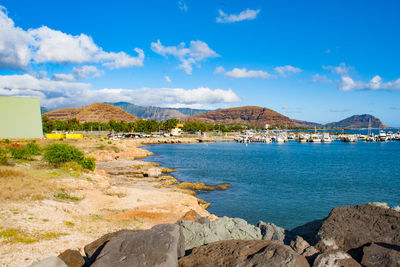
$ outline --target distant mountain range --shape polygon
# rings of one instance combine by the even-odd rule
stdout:
[[[150,106],[146,107],[124,102],[102,104],[96,103],[89,106],[80,108],[70,108],[51,111],[44,107],[41,107],[41,112],[53,119],[58,119],[63,120],[75,117],[81,121],[92,121],[97,120],[103,122],[111,119],[127,121],[134,121],[138,118],[149,119],[155,119],[159,121],[175,118],[182,120],[183,122],[194,121],[200,121],[211,124],[244,125],[263,128],[267,124],[271,126],[283,126],[292,127],[294,126],[312,128],[368,128],[370,120],[372,128],[388,128],[388,126],[384,125],[379,119],[369,114],[357,115],[352,116],[340,121],[324,124],[291,119],[277,112],[267,108],[252,106],[248,106],[224,109],[220,109],[211,111],[202,109],[178,108],[165,108]]]
[[[122,109],[140,118],[147,119],[154,119],[160,121],[162,121],[173,118],[181,119],[189,116],[201,113],[208,112],[209,110],[200,109],[180,108],[164,108],[152,106],[140,106],[126,102],[118,102],[114,103],[105,103],[108,104],[113,105]]]

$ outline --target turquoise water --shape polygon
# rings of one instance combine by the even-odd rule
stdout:
[[[383,143],[368,143],[360,142],[352,144],[340,142],[328,144],[318,144],[290,142],[283,144],[274,144],[252,143],[248,145],[236,143],[214,143],[155,145],[147,149],[157,154],[146,160],[157,162],[164,166],[179,169],[174,175],[178,180],[196,182],[202,181],[209,184],[228,183],[232,185],[227,191],[216,191],[200,193],[199,197],[211,203],[210,212],[219,216],[240,217],[254,224],[261,220],[274,223],[288,229],[298,226],[315,219],[320,219],[328,215],[331,209],[336,206],[360,204],[373,201],[386,202],[391,206],[400,205],[400,141]]]

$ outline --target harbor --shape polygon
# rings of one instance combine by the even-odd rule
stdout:
[[[344,142],[350,143],[361,142],[377,142],[400,141],[400,131],[395,132],[390,130],[386,131],[384,130],[380,130],[376,133],[374,133],[369,129],[367,134],[363,134],[360,130],[358,133],[353,133],[325,131],[304,132],[282,131],[262,131],[260,132],[248,130],[236,136],[234,140],[240,143],[260,142],[263,143],[284,143],[288,142],[311,143],[321,143]]]

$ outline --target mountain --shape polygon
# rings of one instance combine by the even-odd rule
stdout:
[[[137,117],[119,108],[112,105],[105,104],[99,103],[94,103],[88,106],[77,108],[68,108],[60,109],[48,112],[42,115],[48,116],[52,120],[67,120],[75,118],[80,122],[108,122],[111,120],[127,122],[133,122],[139,119]]]
[[[264,128],[267,123],[271,126],[295,126],[295,124],[292,120],[285,116],[270,109],[254,106],[245,106],[243,107],[239,107],[226,109],[222,109],[208,112],[188,117],[184,119],[185,122],[192,121],[199,121],[210,124],[242,125]]]
[[[184,118],[191,115],[202,113],[209,111],[209,110],[194,109],[186,108],[164,108],[152,106],[140,106],[126,102],[118,102],[114,103],[105,103],[108,104],[113,105],[122,109],[131,114],[135,115],[140,118],[147,119],[153,119],[161,121],[173,118],[180,119]]]
[[[318,128],[323,126],[323,125],[318,123],[305,121],[293,119],[291,119],[296,125],[297,126],[301,127],[312,128],[316,127]]]
[[[385,125],[377,118],[369,114],[365,114],[361,115],[354,115],[338,122],[334,122],[324,125],[328,128],[368,128],[369,124],[369,121],[371,121],[371,128],[389,128],[389,127]]]

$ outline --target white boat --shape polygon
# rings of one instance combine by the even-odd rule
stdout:
[[[323,134],[322,141],[324,143],[331,143],[333,140],[332,139],[328,133],[324,133],[326,134]]]
[[[283,136],[279,135],[276,137],[276,142],[279,143],[284,143],[285,142],[285,138]]]
[[[346,142],[352,143],[357,142],[358,139],[357,136],[352,135],[348,135],[346,136],[345,136],[343,140]]]
[[[380,129],[379,136],[379,141],[384,142],[388,141],[388,137],[385,131],[381,130]]]
[[[321,143],[321,139],[319,135],[317,134],[312,134],[311,137],[310,142],[317,143]]]

